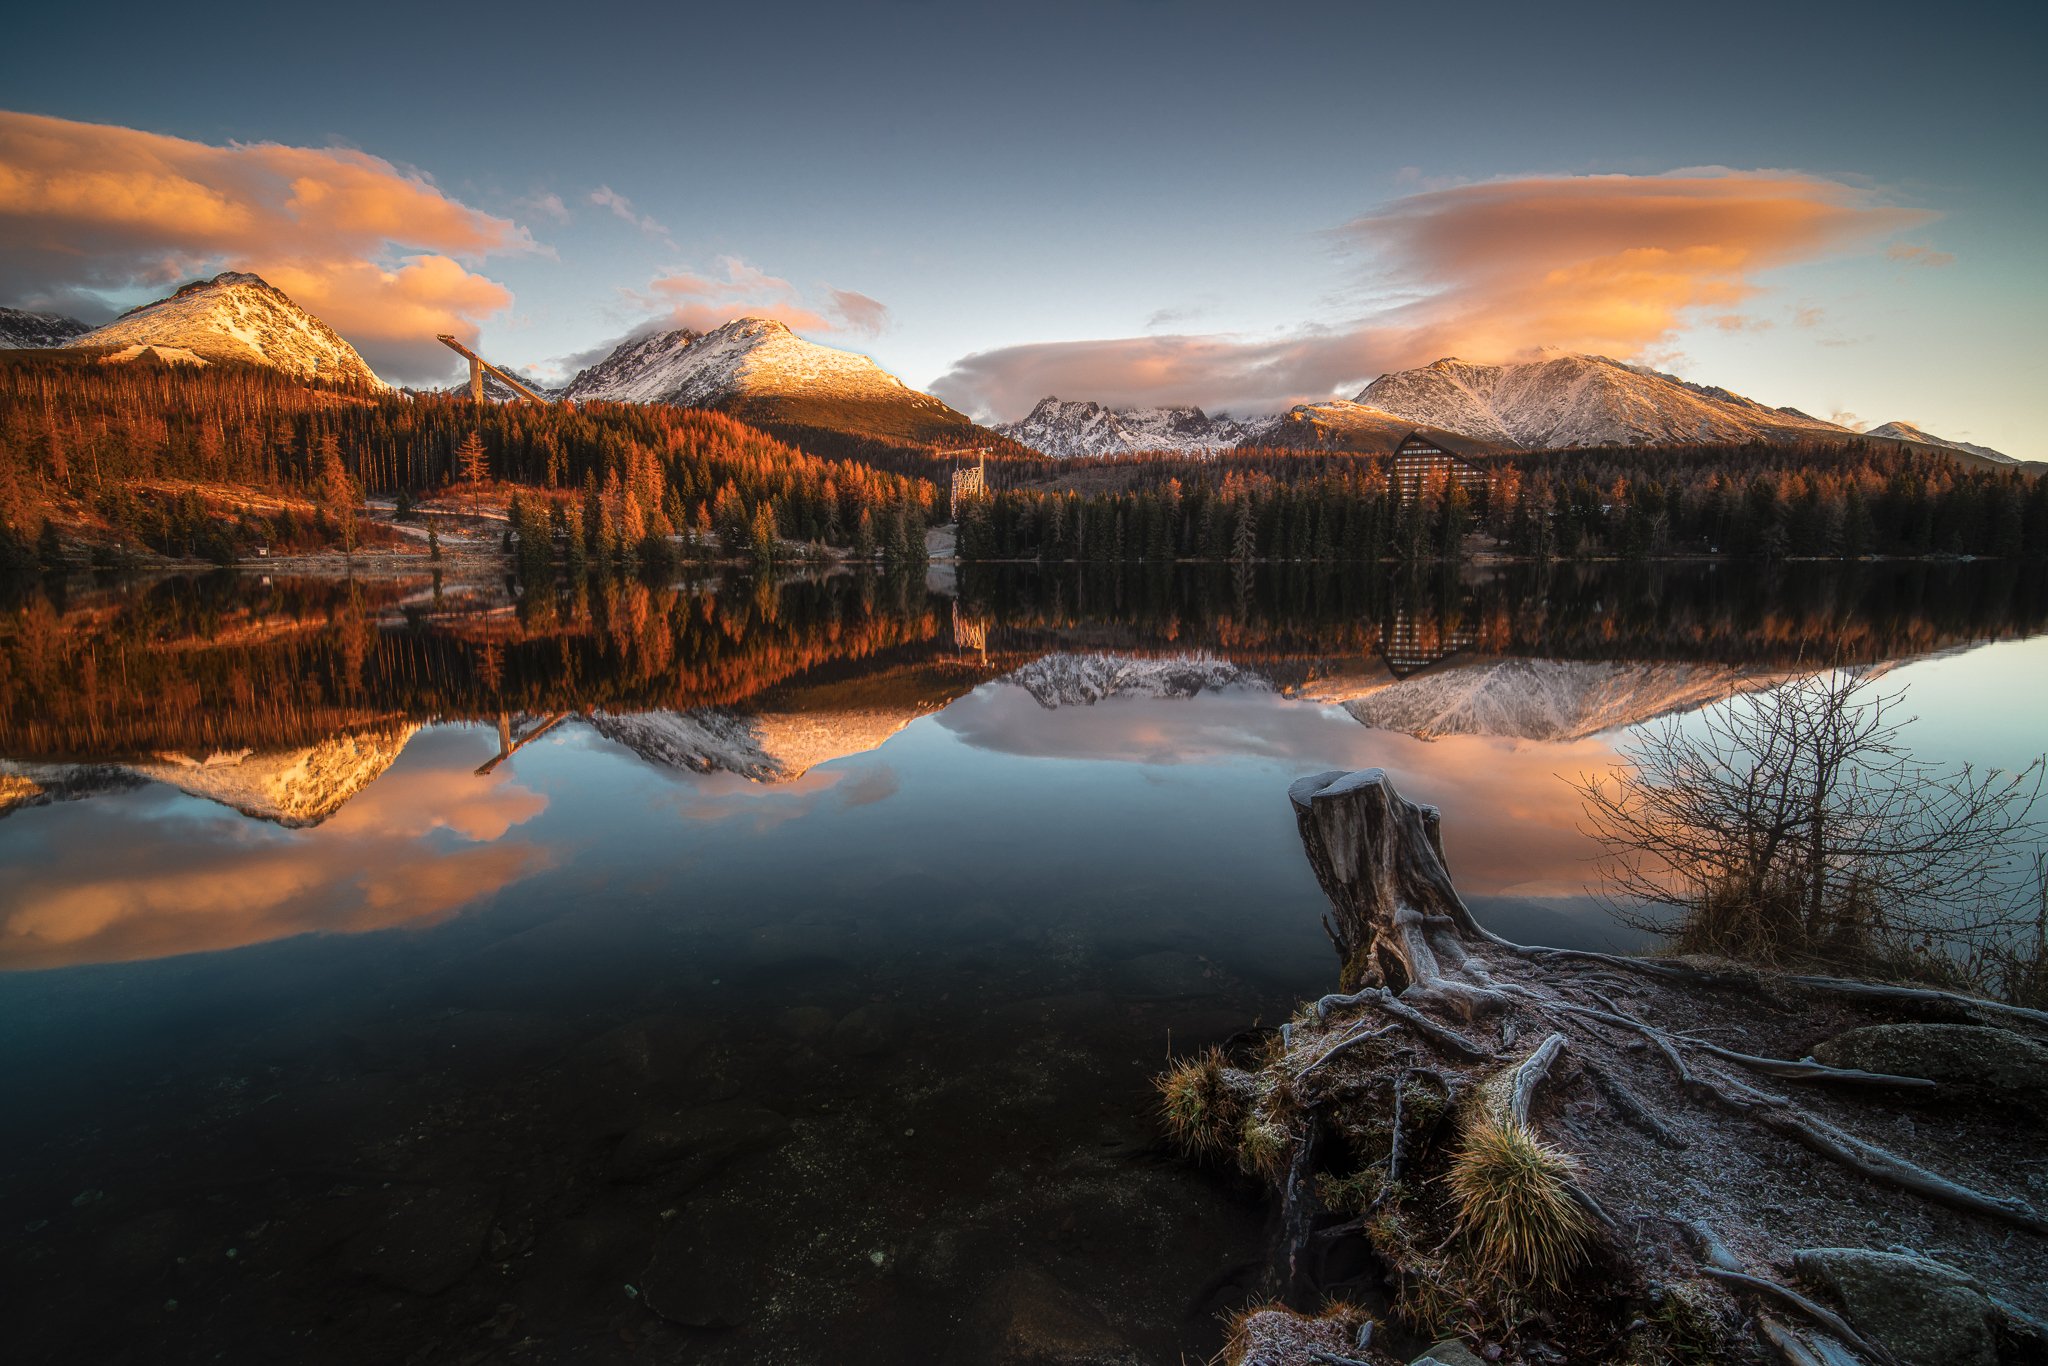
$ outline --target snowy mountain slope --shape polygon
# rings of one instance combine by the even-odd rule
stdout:
[[[1204,653],[1162,658],[1137,657],[1100,653],[1076,654],[1049,654],[1004,676],[1001,680],[1026,689],[1045,709],[1093,704],[1111,697],[1187,698],[1205,691],[1234,690],[1273,692],[1276,686],[1262,674]]]
[[[983,430],[938,399],[909,387],[865,356],[804,341],[778,321],[742,317],[702,335],[684,329],[628,339],[603,361],[579,373],[562,392],[567,400],[668,404],[719,409],[753,421],[811,427],[861,436],[922,442],[976,434]]]
[[[1380,377],[1358,394],[1357,401],[1403,420],[1436,427],[1491,443],[1539,450],[1600,445],[1646,445],[1759,440],[1781,442],[1850,436],[1849,430],[1790,409],[1769,408],[1727,390],[1691,384],[1673,377],[1597,356],[1565,354],[1525,363],[1489,366],[1450,359]]]
[[[1867,430],[1864,434],[1867,438],[1897,441],[1963,452],[2000,464],[2019,464],[2018,460],[1992,448],[1933,436],[1913,424],[1901,421],[1892,421]]]
[[[759,782],[787,781],[789,775],[782,764],[767,752],[761,737],[745,716],[724,709],[706,708],[685,711],[661,711],[641,713],[594,712],[588,719],[593,730],[655,765],[703,772],[726,771]]]
[[[1256,425],[1232,419],[1226,414],[1209,415],[1196,406],[1113,409],[1092,401],[1060,399],[1050,395],[1040,401],[1022,421],[995,425],[994,430],[1046,454],[1061,458],[1110,455],[1139,451],[1169,451],[1204,454],[1236,446]]]
[[[272,751],[245,750],[197,756],[167,752],[149,760],[55,764],[0,763],[0,816],[15,807],[78,799],[154,781],[231,808],[251,817],[294,829],[321,824],[388,769],[420,726],[406,723],[334,737],[309,746]]]
[[[87,799],[107,792],[124,790],[138,786],[143,781],[113,764],[47,764],[0,761],[0,819],[24,808]]]
[[[109,324],[66,342],[75,348],[176,348],[213,362],[237,362],[263,365],[303,378],[387,388],[357,352],[333,330],[255,274],[227,272],[210,279],[187,284],[167,298],[135,308]]]
[[[93,330],[88,324],[64,316],[0,307],[0,349],[57,348]]]
[[[697,370],[696,359],[684,354],[704,335],[684,328],[625,340],[600,362],[579,372],[562,391],[564,397],[578,402],[601,401],[632,403],[673,402]]]
[[[1372,454],[1390,452],[1411,434],[1419,434],[1461,454],[1481,454],[1510,448],[1495,440],[1424,423],[1356,401],[1339,399],[1297,406],[1267,423],[1254,427],[1243,440],[1242,445],[1288,449],[1346,451]]]
[[[597,712],[588,720],[599,734],[654,764],[706,773],[724,771],[761,783],[791,782],[823,763],[878,748],[926,710],[915,708],[875,707],[811,711],[742,713],[718,708],[624,714]]]
[[[1760,673],[1712,663],[1586,662],[1515,658],[1437,668],[1336,701],[1360,724],[1429,739],[1458,734],[1542,741],[1576,740],[1676,712],[1695,710],[1737,694],[1774,686],[1792,675]]]

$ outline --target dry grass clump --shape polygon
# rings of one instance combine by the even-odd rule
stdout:
[[[1592,1221],[1570,1192],[1577,1169],[1569,1155],[1542,1143],[1522,1125],[1479,1119],[1470,1125],[1444,1179],[1472,1255],[1481,1267],[1518,1287],[1553,1288],[1587,1259],[1592,1239]]]
[[[1188,1155],[1232,1151],[1239,1144],[1245,1121],[1241,1099],[1225,1075],[1227,1064],[1221,1048],[1212,1047],[1194,1057],[1177,1060],[1153,1083],[1160,1094],[1160,1114],[1169,1138]]]
[[[1237,1156],[1240,1167],[1249,1175],[1277,1180],[1286,1170],[1292,1139],[1285,1130],[1268,1121],[1248,1116],[1241,1127],[1237,1147]]]
[[[1309,1360],[1354,1360],[1363,1336],[1369,1334],[1373,1319],[1368,1312],[1344,1299],[1332,1299],[1314,1316],[1289,1309],[1284,1303],[1272,1301],[1248,1307],[1229,1317],[1226,1345],[1210,1366],[1281,1366]]]

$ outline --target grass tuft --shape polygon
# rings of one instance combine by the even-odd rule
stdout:
[[[1445,1178],[1471,1253],[1482,1268],[1521,1288],[1554,1288],[1588,1258],[1592,1238],[1592,1221],[1569,1192],[1577,1167],[1568,1155],[1539,1141],[1523,1126],[1480,1120],[1470,1126]]]
[[[1243,1122],[1238,1136],[1237,1156],[1240,1167],[1247,1175],[1277,1180],[1286,1169],[1291,1145],[1290,1134],[1274,1124],[1248,1115]]]
[[[1226,1060],[1220,1048],[1213,1047],[1194,1057],[1177,1060],[1154,1083],[1160,1095],[1160,1114],[1169,1138],[1189,1156],[1230,1151],[1239,1145],[1244,1119],[1241,1102],[1225,1077]]]

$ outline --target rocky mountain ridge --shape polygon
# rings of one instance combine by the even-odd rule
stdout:
[[[1170,451],[1207,454],[1239,445],[1262,424],[1237,420],[1224,413],[1211,415],[1194,406],[1111,408],[1089,400],[1064,400],[1048,395],[1018,422],[996,424],[994,430],[1050,456],[1065,458],[1112,455],[1143,451]]]
[[[1210,418],[1197,408],[1116,409],[1085,400],[1042,399],[1027,417],[997,429],[1051,456],[1096,456],[1143,449],[1205,454],[1232,446],[1376,453],[1389,451],[1412,432],[1473,454],[1609,446],[1653,446],[1710,443],[1844,441],[1857,437],[1856,430],[1793,409],[1770,407],[1724,388],[1694,383],[1647,368],[1593,355],[1550,354],[1533,361],[1488,366],[1451,358],[1380,376],[1354,397],[1296,405],[1277,417],[1240,419]],[[2002,464],[2012,459],[1987,447],[1933,437],[1910,424],[1894,422],[1861,434],[1867,437],[1959,451]]]
[[[1520,363],[1481,366],[1449,357],[1418,368],[1381,376],[1360,392],[1355,401],[1394,416],[1500,446],[1528,449],[1761,441],[1788,442],[1853,435],[1848,429],[1788,408],[1770,408],[1728,390],[1693,384],[1669,375],[1598,356],[1563,354]]]
[[[89,324],[65,316],[4,307],[0,307],[0,349],[32,349],[57,348],[93,330]]]

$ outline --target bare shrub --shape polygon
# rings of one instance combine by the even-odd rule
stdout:
[[[2042,834],[2033,814],[2042,791],[2044,762],[2040,757],[2016,772],[1939,767],[1915,757],[1903,741],[1902,690],[1882,691],[1872,680],[1847,672],[1829,672],[1742,697],[1693,718],[1669,718],[1621,750],[1623,765],[1573,782],[1585,806],[1585,827],[1603,846],[1600,870],[1609,902],[1624,923],[1665,936],[1678,948],[1771,965],[1825,966],[1950,983],[1997,987],[1997,973],[2024,978],[2024,941],[2039,934],[2028,846]]]

